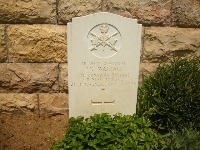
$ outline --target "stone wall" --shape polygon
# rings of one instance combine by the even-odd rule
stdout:
[[[167,62],[172,58],[176,56],[181,56],[183,57],[195,55],[200,56],[200,0],[109,0],[0,0],[0,92],[0,113],[35,113],[41,115],[53,115],[66,113],[68,110],[67,61],[67,29],[66,24],[74,17],[81,16],[97,12],[105,11],[131,18],[136,18],[143,24],[142,47],[140,70],[140,74],[148,75],[154,72],[160,62]]]

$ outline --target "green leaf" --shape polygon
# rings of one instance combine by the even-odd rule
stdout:
[[[150,144],[151,143],[147,142],[145,144],[147,150],[150,150]]]

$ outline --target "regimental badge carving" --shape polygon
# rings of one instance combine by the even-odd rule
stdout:
[[[104,23],[96,26],[91,29],[88,35],[89,48],[89,52],[90,50],[94,56],[101,58],[108,58],[113,56],[120,50],[121,42],[121,37],[120,33],[117,29],[117,28],[109,24]]]

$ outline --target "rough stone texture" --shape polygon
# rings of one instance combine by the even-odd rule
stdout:
[[[67,51],[67,41],[66,26],[46,25],[9,25],[7,31],[8,29],[8,42],[9,58],[9,62],[66,62],[67,58],[66,49]]]
[[[99,12],[101,9],[101,0],[66,0],[58,0],[58,18],[59,24],[65,24],[70,21],[73,17],[77,17],[86,15],[91,14],[97,12]]]
[[[179,28],[165,27],[166,28],[158,27],[151,27],[145,29],[144,43],[143,62],[161,62],[170,60],[173,57],[178,57],[176,56],[183,57],[187,57],[191,56],[196,55],[200,58],[200,29],[196,29],[188,28],[187,29],[183,28]]]
[[[36,94],[14,93],[1,93],[0,96],[0,113],[28,113],[32,112],[37,113],[38,108],[37,107],[37,96]]]
[[[56,0],[0,0],[0,23],[56,23]]]
[[[173,0],[172,15],[172,25],[176,26],[185,27],[200,27],[200,0]]]
[[[40,115],[47,115],[49,116],[61,114],[66,114],[66,113],[68,110],[68,95],[64,93],[56,93],[52,94],[39,94],[39,105]]]
[[[5,25],[0,25],[0,62],[5,62],[7,57],[6,47],[6,43],[5,40],[6,42],[5,37],[6,39],[5,34]]]
[[[67,63],[63,63],[59,65],[59,87],[61,92],[69,93],[68,92],[68,70]]]
[[[33,64],[35,63],[27,64],[16,64],[12,63],[8,64],[4,63],[0,65],[0,93],[14,92],[29,93],[43,92],[45,93],[54,92],[58,91],[58,65],[54,63],[52,64]]]
[[[172,0],[104,0],[103,3],[103,11],[108,11],[112,13],[118,14],[123,16],[132,18],[136,18],[140,21],[139,22],[146,26],[155,25],[169,25],[170,23],[170,13],[172,2]]]
[[[144,41],[145,27],[142,26],[141,39],[140,53],[140,62],[144,61],[143,60],[143,52],[144,48],[143,47]]]
[[[148,76],[154,73],[158,67],[159,65],[159,63],[141,63],[140,66],[139,83],[140,85],[142,82],[142,76],[145,75],[143,76]]]

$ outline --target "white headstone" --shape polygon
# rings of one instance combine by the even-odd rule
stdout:
[[[68,23],[68,68],[69,102],[69,116],[72,117],[83,116],[88,117],[96,113],[101,113],[106,112],[112,115],[119,113],[126,115],[132,114],[136,112],[137,93],[138,83],[139,69],[142,26],[138,24],[136,19],[131,19],[105,12],[103,12],[81,17],[73,18],[72,23]]]

